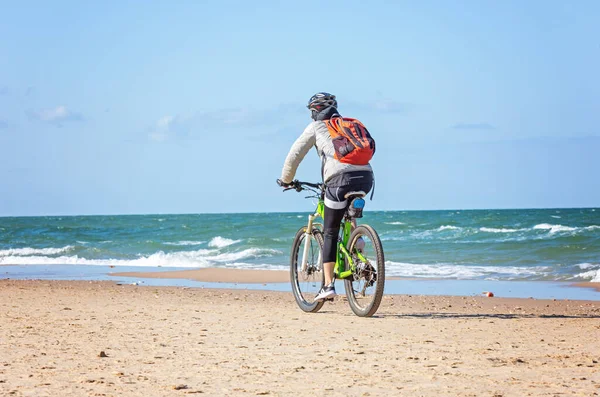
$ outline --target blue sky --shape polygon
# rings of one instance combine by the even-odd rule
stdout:
[[[363,120],[377,141],[378,151],[373,161],[377,189],[369,209],[417,209],[559,207],[598,206],[600,201],[599,164],[600,142],[600,3],[593,1],[466,1],[456,2],[326,1],[279,2],[273,1],[118,1],[96,2],[64,1],[0,1],[0,197],[0,215],[101,214],[308,211],[312,205],[295,193],[282,194],[274,183],[290,146],[310,120],[304,104],[315,91],[336,93],[342,114]],[[315,181],[319,178],[319,160],[311,151],[298,171],[298,178]]]

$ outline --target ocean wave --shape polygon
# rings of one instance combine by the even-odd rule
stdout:
[[[580,269],[584,270],[596,267],[600,267],[600,264],[585,263],[582,263],[574,265],[580,268]]]
[[[241,240],[236,240],[220,237],[222,236],[218,236],[211,239],[211,240],[208,244],[209,247],[222,248],[241,242]]]
[[[524,229],[518,229],[498,228],[493,228],[481,227],[479,230],[483,232],[494,233],[512,233],[517,232],[522,230]]]
[[[179,246],[185,246],[200,245],[205,243],[205,241],[180,241],[178,242],[167,242],[163,243],[166,245]]]
[[[437,230],[437,231],[454,230],[458,230],[462,228],[450,225],[442,225],[444,226],[440,226]]]
[[[574,266],[581,268],[579,269],[587,271],[575,275],[575,278],[583,279],[592,282],[600,282],[600,263],[581,263]]]
[[[248,260],[266,257],[271,257],[275,255],[281,255],[282,252],[271,249],[250,248],[238,252],[224,253],[218,253],[218,250],[208,250],[204,249],[192,251],[175,252],[167,253],[160,251],[150,255],[132,259],[89,259],[77,256],[79,255],[54,257],[44,256],[30,256],[16,255],[0,257],[0,264],[13,265],[94,265],[117,266],[174,267],[208,267],[225,263],[234,264],[238,261]]]
[[[551,215],[552,218],[559,219],[561,218],[561,216],[553,215]]]
[[[408,237],[398,236],[380,236],[380,240],[383,241],[404,241],[408,239]]]
[[[568,232],[575,231],[578,229],[574,227],[565,226],[561,225],[555,225],[549,224],[543,223],[545,224],[539,224],[534,226],[533,229],[536,230],[549,230],[551,234],[557,233],[560,232]]]
[[[258,258],[263,257],[267,257],[284,254],[282,252],[277,250],[271,249],[266,249],[250,248],[238,252],[224,253],[209,257],[210,261],[221,262],[233,262],[241,260]]]
[[[574,277],[578,278],[591,282],[600,282],[600,269],[596,270],[592,270],[578,274]]]
[[[236,269],[244,269],[265,270],[288,270],[290,265],[282,264],[272,264],[256,263],[238,262],[233,263],[225,263],[219,266],[220,267]]]
[[[26,256],[49,255],[56,255],[66,253],[75,248],[71,245],[60,248],[32,248],[28,247],[24,248],[17,248],[4,250],[0,250],[0,257],[21,256]]]
[[[581,231],[590,231],[600,229],[600,225],[592,225],[584,227],[573,227],[560,225],[556,225],[544,223],[545,224],[539,224],[534,226],[532,230],[549,230],[550,234],[565,232],[573,232],[577,233]]]
[[[393,222],[384,222],[385,224],[392,225],[402,225],[406,224],[403,222],[395,221]]]
[[[516,279],[532,277],[541,277],[549,274],[550,268],[543,266],[532,267],[512,266],[491,266],[461,265],[448,263],[432,264],[420,264],[386,261],[386,274],[391,276],[406,277],[440,278],[461,279],[480,279],[480,278],[492,280],[503,279]]]

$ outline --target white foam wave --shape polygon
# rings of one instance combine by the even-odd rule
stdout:
[[[600,263],[582,263],[575,265],[582,270],[588,270],[578,274],[574,277],[590,281],[591,282],[600,282]]]
[[[244,269],[269,270],[285,270],[289,269],[289,265],[275,264],[248,263],[244,262],[236,262],[234,263],[227,263],[220,265],[225,268]]]
[[[492,266],[460,265],[444,263],[436,264],[420,264],[386,261],[386,274],[391,276],[408,277],[442,278],[463,279],[471,279],[482,278],[495,280],[501,278],[515,279],[524,277],[539,276],[546,275],[550,269],[546,267]]]
[[[380,237],[381,241],[404,241],[408,239],[405,237],[387,236],[383,237]]]
[[[512,233],[520,231],[521,229],[498,228],[493,228],[481,227],[479,230],[483,232],[496,233]]]
[[[562,232],[576,231],[578,229],[577,228],[560,225],[555,225],[549,224],[543,223],[545,224],[539,224],[534,226],[533,229],[536,230],[549,230],[551,234]]]
[[[272,256],[275,255],[282,254],[282,252],[276,250],[270,249],[266,249],[250,248],[239,252],[225,253],[219,254],[208,258],[212,261],[219,262],[235,262],[241,260]]]
[[[596,267],[600,267],[600,264],[585,263],[581,263],[574,266],[578,266],[580,269],[584,270]]]
[[[180,246],[185,246],[200,245],[205,243],[205,241],[180,241],[178,242],[168,242],[164,243],[165,245]]]
[[[218,237],[214,237],[209,243],[208,246],[210,247],[223,248],[240,242],[242,240],[236,240],[220,237],[222,236],[216,236]]]
[[[403,222],[395,221],[393,222],[385,222],[385,224],[392,225],[402,225],[406,224]]]
[[[17,248],[4,250],[0,250],[0,257],[23,256],[49,255],[56,255],[66,253],[74,248],[73,246],[66,246],[61,248],[32,248],[28,247],[24,248]]]
[[[455,226],[449,225],[443,225],[438,228],[437,231],[452,230],[457,230],[461,228]]]
[[[600,229],[600,226],[596,225],[594,225],[586,227],[583,229],[588,230],[595,230]]]
[[[562,216],[552,215],[550,216],[553,218],[560,219],[561,217]]]
[[[76,255],[72,256],[61,256],[57,257],[39,256],[23,256],[21,255],[0,257],[0,264],[11,265],[93,265],[116,266],[173,267],[208,267],[225,263],[233,265],[238,261],[281,255],[283,253],[277,250],[267,249],[250,248],[239,252],[225,253],[218,253],[218,250],[208,250],[204,249],[193,251],[175,252],[167,253],[160,251],[148,256],[144,256],[134,259],[89,259],[80,257]]]
[[[598,270],[593,270],[581,273],[575,276],[576,278],[580,278],[585,280],[589,280],[589,282],[600,282],[600,269]]]

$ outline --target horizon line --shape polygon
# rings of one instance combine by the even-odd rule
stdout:
[[[0,219],[5,218],[24,218],[47,217],[91,217],[114,216],[149,216],[153,215],[170,216],[193,215],[222,215],[253,214],[284,214],[311,213],[314,211],[256,211],[254,212],[202,212],[194,213],[190,212],[174,213],[132,213],[126,214],[120,213],[90,214],[61,214],[39,215],[0,215]],[[600,209],[600,207],[586,207],[521,207],[493,208],[459,208],[437,209],[407,209],[385,210],[372,210],[366,212],[432,212],[455,211],[499,211],[522,210],[593,210]]]

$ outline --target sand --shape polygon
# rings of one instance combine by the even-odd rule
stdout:
[[[326,305],[319,314],[305,314],[298,309],[290,293],[120,285],[109,282],[0,280],[0,396],[131,396],[228,395],[305,396],[545,396],[566,395],[591,396],[600,394],[600,303],[591,301],[564,301],[475,297],[385,296],[377,317],[368,319],[355,317],[342,297]]]
[[[250,284],[281,283],[290,283],[290,271],[274,270],[242,269],[216,268],[210,268],[183,270],[162,270],[146,272],[110,272],[109,276],[120,277],[148,278],[169,279],[184,279],[205,282],[239,283]],[[389,280],[398,280],[398,277],[385,277]]]
[[[177,270],[179,271],[166,270],[147,272],[118,272],[110,273],[111,276],[120,277],[153,278],[187,279],[196,281],[209,282],[244,283],[248,284],[267,283],[290,283],[289,271],[271,270],[238,269],[220,268],[205,268],[203,269]]]
[[[590,288],[600,292],[600,282],[579,282],[581,283],[576,283],[572,286],[583,288]]]

